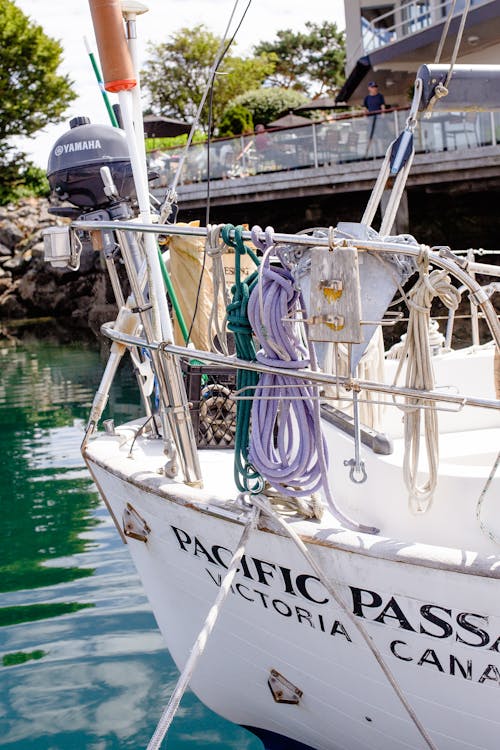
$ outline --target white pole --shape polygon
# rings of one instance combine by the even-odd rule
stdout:
[[[127,43],[133,65],[136,82],[136,86],[132,89],[133,111],[133,117],[136,135],[137,146],[144,174],[144,179],[147,179],[147,170],[146,155],[141,97],[141,92],[140,73],[138,60],[136,19],[138,15],[148,12],[149,8],[136,0],[121,0],[121,7],[122,13],[126,26]]]
[[[158,341],[164,340],[173,343],[173,332],[166,299],[158,256],[158,251],[154,234],[144,233],[144,246],[150,284],[149,292],[153,316],[153,336]],[[141,223],[151,224],[151,216],[148,187],[142,170],[140,155],[138,151],[133,119],[133,105],[131,91],[118,91],[121,112],[128,143],[130,157],[139,207]]]

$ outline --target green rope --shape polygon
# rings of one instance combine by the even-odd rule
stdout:
[[[243,226],[235,227],[231,224],[226,224],[221,231],[221,235],[226,245],[233,247],[235,251],[235,283],[232,288],[232,301],[227,307],[227,328],[234,333],[237,358],[256,361],[256,353],[252,336],[252,330],[248,319],[247,308],[250,294],[257,282],[258,274],[257,269],[243,281],[241,277],[241,256],[247,253],[258,267],[259,260],[254,252],[244,244],[242,237]],[[237,369],[237,390],[243,389],[244,400],[237,400],[234,478],[239,491],[257,493],[261,491],[264,483],[261,476],[248,460],[249,436],[252,399],[259,377],[258,373],[245,370]],[[229,236],[234,230],[234,240]]]

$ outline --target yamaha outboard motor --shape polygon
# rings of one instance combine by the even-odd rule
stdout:
[[[94,221],[125,220],[132,218],[138,210],[132,169],[125,134],[122,130],[109,126],[91,124],[88,117],[75,117],[70,122],[70,130],[57,140],[49,156],[47,175],[52,195],[62,202],[68,202],[73,205],[51,206],[49,213],[73,219],[83,218]],[[92,259],[96,256],[91,250],[93,246],[88,233],[80,230],[70,231],[69,226],[57,226],[44,230],[44,258],[54,267],[78,270],[82,250]],[[111,258],[118,250],[112,230],[106,230],[101,233],[105,258]]]
[[[108,167],[120,200],[135,201],[135,193],[132,170],[124,131],[110,126],[91,124],[88,117],[76,117],[70,121],[70,130],[58,139],[49,156],[47,175],[53,195],[58,197],[60,201],[67,201],[81,209],[80,213],[107,207],[113,199],[105,190],[105,184],[100,171],[102,167]]]

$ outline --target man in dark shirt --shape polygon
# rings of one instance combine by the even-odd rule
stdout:
[[[374,80],[368,83],[368,95],[364,99],[363,106],[368,114],[385,110],[385,100],[383,95],[379,92],[377,83]]]

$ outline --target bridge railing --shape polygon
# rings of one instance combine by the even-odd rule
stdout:
[[[211,141],[209,164],[211,180],[232,180],[266,173],[336,165],[344,172],[351,162],[360,162],[382,158],[388,145],[403,128],[407,117],[408,109],[395,109],[373,115],[339,116],[335,119],[313,122],[309,125],[269,131],[263,134],[251,134]],[[497,144],[500,140],[500,112],[435,113],[428,119],[421,119],[415,134],[416,153],[428,153],[478,148]],[[183,168],[180,185],[207,181],[207,143],[190,146]],[[181,149],[173,149],[160,153],[154,151],[149,161],[150,170],[158,174],[158,179],[151,183],[152,187],[163,187],[170,184],[179,163]]]

